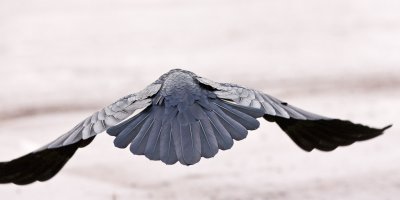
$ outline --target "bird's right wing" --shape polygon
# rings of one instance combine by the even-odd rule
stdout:
[[[256,90],[250,89],[240,86],[234,84],[220,83],[215,82],[202,77],[195,77],[202,84],[212,88],[217,97],[221,99],[232,101],[240,105],[264,110],[264,118],[269,121],[277,123],[299,147],[307,151],[311,151],[315,148],[324,151],[331,151],[335,149],[339,146],[344,146],[349,145],[357,141],[366,140],[381,135],[385,129],[392,127],[390,125],[380,129],[372,128],[359,124],[355,124],[349,121],[330,118],[315,114],[298,108],[269,95]]]
[[[47,145],[33,152],[19,158],[6,162],[0,162],[0,183],[14,183],[20,185],[28,184],[37,181],[45,181],[53,177],[65,164],[74,154],[78,148],[84,147],[90,143],[94,138],[98,134],[109,128],[114,126],[134,113],[135,110],[147,107],[152,103],[152,97],[161,89],[161,84],[157,83],[153,83],[140,92],[132,94],[122,98],[88,117],[68,132]]]

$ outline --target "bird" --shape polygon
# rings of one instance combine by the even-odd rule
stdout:
[[[97,135],[105,131],[114,138],[114,146],[118,148],[128,148],[134,155],[145,155],[149,160],[160,161],[168,165],[179,163],[189,166],[197,163],[203,158],[212,158],[221,150],[227,150],[231,148],[235,141],[243,140],[248,134],[248,130],[256,130],[261,125],[257,118],[262,118],[269,122],[275,122],[289,137],[300,148],[308,152],[314,149],[325,151],[331,151],[340,146],[347,146],[359,141],[364,141],[378,136],[393,125],[382,128],[373,128],[346,120],[327,117],[303,110],[260,91],[229,83],[219,83],[197,75],[190,71],[179,69],[172,69],[141,91],[123,97],[86,118],[69,131],[46,145],[34,151],[23,156],[7,162],[0,162],[0,183],[13,183],[19,185],[26,185],[37,181],[41,182],[49,180],[58,173],[79,148],[83,148],[90,144]]]

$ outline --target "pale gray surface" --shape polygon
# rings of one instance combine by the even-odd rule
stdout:
[[[0,71],[2,75],[0,97],[0,134],[0,160],[11,159],[37,148],[68,130],[83,118],[119,97],[139,90],[170,69],[180,67],[219,82],[234,82],[264,91],[313,112],[350,119],[379,127],[393,122],[395,126],[382,137],[329,153],[304,153],[274,125],[264,124],[258,131],[253,131],[245,141],[236,143],[232,150],[218,154],[213,160],[203,160],[193,167],[175,166],[169,167],[132,154],[128,151],[113,148],[111,136],[101,135],[87,148],[79,151],[62,172],[50,182],[23,187],[0,185],[1,198],[14,199],[91,199],[239,199],[397,199],[400,194],[398,129],[400,89],[400,2],[395,0],[379,1],[344,0],[334,1],[247,1],[93,1],[0,1]],[[35,116],[25,115],[31,113],[45,113]],[[248,158],[249,152],[258,152]]]

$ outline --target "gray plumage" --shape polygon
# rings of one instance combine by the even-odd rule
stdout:
[[[37,181],[46,181],[55,175],[73,155],[78,148],[84,147],[90,143],[96,135],[106,130],[108,134],[115,137],[114,145],[119,148],[125,148],[129,146],[130,151],[136,155],[144,155],[151,160],[160,160],[169,165],[179,162],[184,165],[192,165],[200,161],[201,157],[208,158],[214,157],[218,153],[219,149],[224,150],[230,149],[236,141],[246,138],[249,130],[256,130],[260,125],[257,118],[262,117],[267,120],[278,124],[298,146],[307,151],[315,149],[330,151],[340,146],[346,146],[358,141],[370,139],[379,135],[390,126],[380,129],[376,129],[346,121],[325,117],[302,110],[259,91],[232,84],[218,83],[196,75],[188,71],[176,69],[163,75],[157,80],[140,92],[126,96],[88,117],[68,132],[47,145],[31,153],[8,162],[0,162],[0,183],[28,184]],[[144,109],[136,115],[132,116],[137,109]]]

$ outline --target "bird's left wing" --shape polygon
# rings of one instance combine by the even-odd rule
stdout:
[[[381,135],[385,129],[392,127],[390,125],[380,129],[372,128],[359,124],[355,124],[349,121],[330,118],[315,114],[298,108],[269,95],[256,90],[250,89],[233,84],[219,83],[197,76],[196,79],[202,84],[206,86],[211,87],[218,98],[232,101],[240,105],[260,109],[264,111],[264,118],[269,121],[277,123],[299,147],[307,151],[318,149],[324,151],[329,151],[333,150],[339,146],[344,146],[349,145],[357,141],[366,140]]]
[[[152,98],[161,88],[161,83],[153,83],[141,91],[124,97],[88,117],[68,132],[41,148],[33,152],[19,158],[6,162],[0,162],[0,183],[13,183],[21,185],[28,184],[37,181],[46,181],[55,175],[75,153],[77,149],[88,145],[94,138],[98,134],[117,124],[133,114],[135,110],[144,108],[148,106],[152,103]]]

